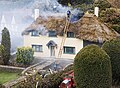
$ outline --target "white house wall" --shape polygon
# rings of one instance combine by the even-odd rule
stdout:
[[[27,46],[32,47],[32,45],[42,45],[43,47],[43,52],[36,52],[35,51],[34,56],[39,57],[50,57],[50,49],[45,45],[51,40],[52,40],[57,44],[57,48],[55,48],[55,57],[58,58],[58,53],[60,49],[61,42],[63,37],[58,36],[56,37],[41,36],[34,36],[28,35],[24,35],[24,46]],[[76,55],[80,50],[81,49],[83,48],[83,40],[82,40],[75,38],[66,38],[66,40],[64,46],[73,47],[75,47],[75,54],[65,54],[62,52],[61,58],[63,58],[74,59],[74,58]]]

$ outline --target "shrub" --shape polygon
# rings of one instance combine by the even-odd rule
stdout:
[[[2,45],[0,45],[0,64],[4,64],[3,57],[3,55],[5,51],[4,50],[4,46]]]
[[[17,58],[16,59],[17,63],[23,63],[24,65],[28,65],[33,61],[34,57],[33,56],[34,52],[32,48],[28,47],[21,47],[23,48],[18,48],[17,51],[17,56],[16,54]]]
[[[75,81],[77,88],[111,88],[111,77],[112,79],[111,74],[112,76],[111,71],[111,64],[109,56],[107,55],[105,51],[101,49],[96,45],[91,45],[84,47],[76,56],[74,62],[74,71]]]
[[[119,78],[120,80],[120,39],[116,39],[108,41],[103,44],[102,49],[106,51],[106,52],[110,57],[112,68],[112,75],[113,79],[118,79]]]

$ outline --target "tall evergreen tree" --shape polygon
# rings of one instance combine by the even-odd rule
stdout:
[[[1,43],[4,47],[5,53],[4,51],[3,58],[4,63],[6,66],[9,62],[10,56],[10,50],[11,46],[10,35],[8,29],[5,27],[2,31],[2,42]]]

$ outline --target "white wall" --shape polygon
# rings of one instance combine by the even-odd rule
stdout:
[[[38,37],[29,35],[25,35],[23,36],[24,38],[24,46],[28,46],[32,47],[32,44],[41,45],[43,45],[43,52],[35,52],[34,56],[41,57],[50,57],[50,49],[45,45],[51,40],[52,40],[57,44],[57,48],[55,50],[55,57],[57,58],[58,57],[58,53],[60,48],[61,42],[63,37],[58,36],[56,37],[41,36]],[[73,47],[75,47],[75,54],[64,54],[62,51],[62,55],[61,58],[63,58],[74,59],[74,58],[76,55],[80,50],[81,49],[83,48],[83,40],[82,40],[75,38],[66,38],[66,40],[64,46]]]

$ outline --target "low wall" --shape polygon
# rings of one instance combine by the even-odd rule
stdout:
[[[13,72],[21,72],[26,68],[16,67],[10,66],[0,65],[0,71],[4,71]]]

